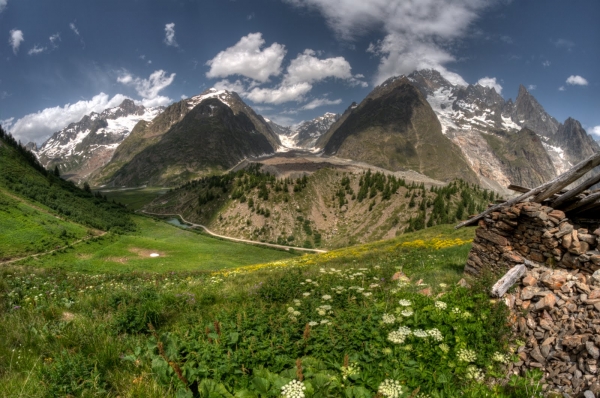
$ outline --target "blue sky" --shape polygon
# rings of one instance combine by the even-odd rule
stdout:
[[[494,0],[160,0],[68,0],[52,1],[30,0],[0,0],[0,119],[20,140],[41,142],[53,132],[91,112],[118,105],[126,96],[149,106],[170,104],[214,86],[236,90],[260,113],[282,124],[292,124],[329,112],[343,112],[352,101],[360,102],[384,78],[432,66],[456,83],[478,83],[495,86],[504,98],[515,98],[520,84],[525,85],[552,116],[563,122],[569,115],[579,120],[589,132],[600,138],[600,23],[600,2],[593,0]]]

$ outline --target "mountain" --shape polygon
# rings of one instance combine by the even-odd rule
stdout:
[[[274,153],[281,145],[281,141],[263,117],[256,114],[236,93],[223,90],[209,89],[201,94],[181,101],[168,107],[163,113],[150,122],[140,122],[122,143],[110,163],[92,180],[96,184],[109,184],[113,186],[132,186],[148,184],[159,185],[169,185],[181,183],[208,173],[222,171],[230,168],[247,157],[254,157]]]
[[[310,149],[314,148],[317,141],[320,137],[328,131],[332,124],[336,122],[341,116],[327,111],[325,114],[314,119],[302,122],[293,126],[281,126],[267,119],[265,119],[279,137],[282,143],[284,148],[295,149]]]
[[[515,103],[511,100],[506,101],[492,88],[482,86],[478,84],[465,86],[453,85],[438,72],[432,69],[416,71],[406,77],[425,97],[440,121],[443,134],[459,147],[483,186],[500,190],[512,183],[527,186],[536,186],[541,178],[552,177],[562,173],[593,151],[599,150],[589,135],[572,121],[566,120],[564,126],[549,115],[534,97],[521,85]],[[530,142],[526,152],[520,151],[511,155],[515,159],[508,162],[506,156],[506,151],[518,137],[514,136],[522,131],[526,131],[527,137],[521,142]],[[534,143],[529,139],[532,130],[541,140]],[[540,167],[547,168],[529,173],[523,172],[526,167],[533,169]],[[546,163],[545,154],[551,158],[551,166]],[[515,170],[514,165],[517,160],[522,166]]]
[[[126,99],[119,106],[107,109],[100,113],[93,112],[85,116],[78,122],[70,124],[63,129],[55,133],[37,149],[36,153],[41,163],[47,168],[58,166],[63,176],[78,181],[84,180],[91,174],[108,162],[119,145],[130,133],[135,125],[141,121],[150,121],[162,112],[163,107],[146,108],[141,105],[136,105],[132,100]],[[29,145],[29,149],[35,150],[37,146]]]
[[[432,108],[423,95],[407,78],[390,79],[374,89],[360,104],[342,115],[343,122],[334,125],[327,135],[327,139],[319,141],[325,154],[361,161],[391,170],[411,169],[436,179],[447,180],[461,178],[474,183],[477,178],[462,154],[460,148],[450,141],[442,132],[442,127]]]

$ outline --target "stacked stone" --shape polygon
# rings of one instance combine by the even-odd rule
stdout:
[[[600,397],[600,383],[598,377],[598,362],[600,355],[600,270],[591,275],[575,270],[552,269],[538,265],[528,269],[514,293],[504,295],[505,299],[512,311],[515,331],[526,344],[517,346],[518,362],[511,364],[509,370],[514,373],[523,375],[525,371],[537,368],[543,371],[544,376],[542,382],[547,396],[566,397],[592,397]]]
[[[570,269],[581,269],[590,274],[600,268],[600,252],[598,248],[600,241],[600,221],[592,228],[598,228],[591,234],[590,229],[577,227],[566,217],[564,212],[533,202],[524,202],[492,212],[479,222],[472,248],[465,267],[465,272],[478,276],[485,270],[497,273],[502,273],[518,264],[530,261]]]

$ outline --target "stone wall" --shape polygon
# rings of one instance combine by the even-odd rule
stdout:
[[[510,207],[506,206],[497,211],[491,213],[479,222],[474,241],[465,268],[466,274],[479,275],[485,271],[504,273],[517,264],[532,262],[537,264],[568,269],[577,269],[584,273],[591,274],[600,268],[600,220],[593,222],[572,221],[565,217],[565,213],[537,203],[525,202]]]

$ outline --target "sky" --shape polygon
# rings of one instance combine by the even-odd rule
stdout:
[[[93,111],[100,112],[129,98],[146,106],[166,105],[198,94],[211,87],[236,91],[257,112],[283,125],[291,125],[330,112],[342,113],[353,101],[359,102],[376,86],[387,78],[426,68],[435,68],[455,84],[480,84],[494,87],[506,99],[515,98],[522,83],[560,123],[570,116],[580,121],[589,134],[600,140],[600,2],[596,0],[337,0],[61,0],[0,0],[0,123],[21,141],[42,143],[48,136]]]

